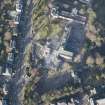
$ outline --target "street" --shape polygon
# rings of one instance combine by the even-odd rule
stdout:
[[[32,11],[31,13],[32,9],[32,0],[27,0],[29,1],[23,1],[28,3],[26,4],[28,5],[30,10],[28,11],[29,15],[28,14],[28,19],[23,19],[27,21],[22,22],[24,25],[25,32],[24,29],[22,33],[23,35],[24,36],[20,37],[19,42],[18,42],[20,46],[19,49],[20,47],[19,52],[19,58],[17,62],[17,66],[15,75],[12,77],[8,83],[9,87],[9,95],[11,98],[11,105],[22,105],[22,100],[23,96],[22,98],[23,94],[21,92],[23,88],[25,85],[25,76],[24,78],[25,74],[24,67],[23,68],[24,62],[23,64],[24,56],[24,49],[26,48],[27,44],[31,43],[32,39],[32,38],[29,37],[32,35],[32,25],[30,25],[31,23],[31,19]],[[24,28],[20,26],[19,28],[22,30],[21,28]],[[26,17],[25,15],[24,17]],[[28,28],[28,32],[27,30]]]

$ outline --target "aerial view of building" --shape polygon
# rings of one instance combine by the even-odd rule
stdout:
[[[105,0],[0,0],[0,105],[105,105],[105,11],[104,13],[105,5]]]

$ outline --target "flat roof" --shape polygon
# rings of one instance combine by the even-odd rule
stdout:
[[[103,99],[96,100],[96,103],[99,105],[105,105],[105,98]]]
[[[79,15],[72,15],[70,12],[66,11],[60,9],[59,11],[61,11],[57,14],[61,16],[62,16],[73,19],[79,21],[86,22],[87,18],[85,16]]]

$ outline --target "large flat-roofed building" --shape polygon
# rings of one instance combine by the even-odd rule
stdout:
[[[55,0],[53,3],[53,7],[51,13],[51,15],[55,18],[60,18],[68,20],[73,20],[79,23],[85,24],[87,19],[86,15],[82,14],[80,11],[82,8],[82,6],[80,6],[84,4],[81,4],[82,3],[78,0]]]
[[[64,31],[65,38],[65,42],[61,44],[63,45],[60,47],[58,53],[59,51],[59,57],[68,62],[72,62],[74,57],[75,57],[75,55],[79,54],[84,44],[85,40],[85,32],[84,25],[79,23],[73,22],[72,23],[68,23],[65,27],[65,33]]]

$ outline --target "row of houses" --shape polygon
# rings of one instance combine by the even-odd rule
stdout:
[[[22,10],[23,6],[22,8],[23,3],[22,0],[17,0],[15,4],[15,10],[8,11],[8,15],[10,16],[10,20],[8,20],[9,26],[9,32],[11,32],[12,36],[12,37],[9,41],[9,49],[12,49],[7,53],[7,57],[5,66],[3,72],[1,74],[3,77],[6,76],[5,78],[11,77],[13,74],[13,68],[14,64],[15,56],[17,49],[16,51],[17,47],[16,49],[17,45],[16,47],[17,42],[16,44],[16,39],[18,36],[18,26],[20,22],[20,18],[22,14]],[[3,94],[1,98],[0,96],[0,105],[10,105],[8,91],[8,87],[6,82],[4,79],[3,84],[1,88],[2,88],[2,92]]]
[[[9,21],[9,25],[12,32],[12,39],[10,40],[9,47],[12,49],[11,52],[8,53],[7,58],[5,69],[5,72],[2,73],[2,75],[9,76],[11,76],[14,62],[15,56],[14,58],[16,51],[15,53],[16,49],[16,38],[18,35],[18,26],[20,22],[20,18],[22,13],[22,8],[23,2],[21,0],[17,0],[16,2],[16,6],[15,4],[16,7],[15,10],[10,11],[8,12],[11,19]]]

